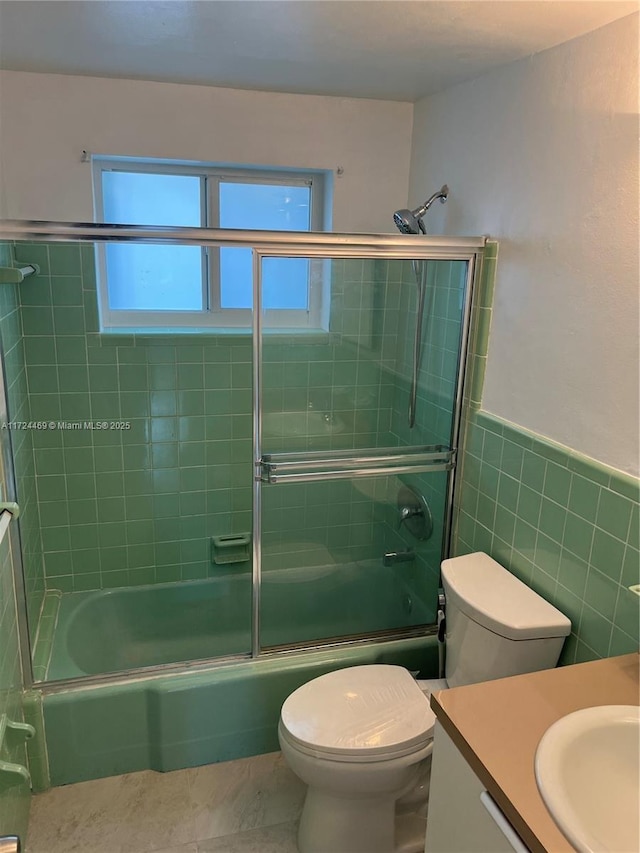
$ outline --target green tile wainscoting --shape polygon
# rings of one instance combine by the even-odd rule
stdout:
[[[480,550],[488,553],[562,611],[572,621],[572,633],[564,647],[561,663],[568,664],[636,651],[639,645],[640,599],[628,588],[640,581],[639,504],[639,483],[636,479],[483,411],[471,411],[467,423],[461,485],[457,499],[457,520],[454,545],[456,555]]]

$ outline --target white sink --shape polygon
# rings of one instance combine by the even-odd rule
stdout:
[[[584,709],[561,718],[546,731],[537,748],[535,759],[535,776],[542,798],[556,823],[573,846],[581,853],[637,853],[640,849],[640,707],[625,705],[609,705]]]

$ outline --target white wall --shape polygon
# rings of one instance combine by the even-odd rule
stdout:
[[[393,210],[406,204],[413,109],[409,103],[260,92],[167,83],[0,71],[0,189],[5,197],[0,213],[4,218],[91,221],[93,217],[90,165],[79,162],[83,148],[94,153],[335,170],[341,165],[345,174],[335,178],[333,228],[337,231],[391,231]]]
[[[446,206],[435,205],[427,216],[432,233],[493,235],[500,243],[494,312],[482,408],[624,471],[638,474],[638,66],[638,15],[633,15],[585,36],[416,103],[409,199],[415,205],[446,181],[452,193]]]

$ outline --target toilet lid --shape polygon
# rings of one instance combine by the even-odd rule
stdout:
[[[391,665],[364,665],[335,671],[319,677],[300,687],[289,696],[282,707],[281,722],[292,742],[322,753],[358,757],[387,756],[405,754],[421,748],[432,738],[435,718],[427,699],[405,668]]]

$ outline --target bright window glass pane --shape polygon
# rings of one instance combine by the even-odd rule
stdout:
[[[243,248],[232,248],[220,247],[220,287],[221,309],[250,309],[252,305],[252,250]]]
[[[302,258],[265,258],[262,267],[263,309],[287,309],[308,310],[309,260]],[[252,305],[252,249],[222,248],[220,252],[221,305],[222,309],[250,309]]]
[[[200,247],[130,244],[106,244],[106,259],[109,305],[112,310],[179,311],[200,311],[204,309],[202,274],[202,256]]]
[[[170,175],[147,173],[104,171],[102,175],[103,205],[105,222],[139,225],[201,227],[201,180],[199,176],[189,175]]]
[[[305,231],[310,230],[311,200],[311,188],[307,186],[291,186],[271,184],[220,182],[220,228]],[[271,259],[269,264],[263,264],[263,303],[265,308],[308,310],[309,262],[305,259]],[[252,308],[252,253],[250,249],[221,248],[220,253],[221,308],[226,309]]]
[[[200,247],[132,244],[106,244],[106,257],[109,303],[111,310],[182,311],[200,311],[204,309],[202,251]],[[167,226],[201,227],[201,180],[198,176],[103,171],[103,192],[104,218],[106,222]]]
[[[264,258],[262,266],[262,300],[264,309],[293,309],[308,310],[309,282],[309,260],[302,258]]]

